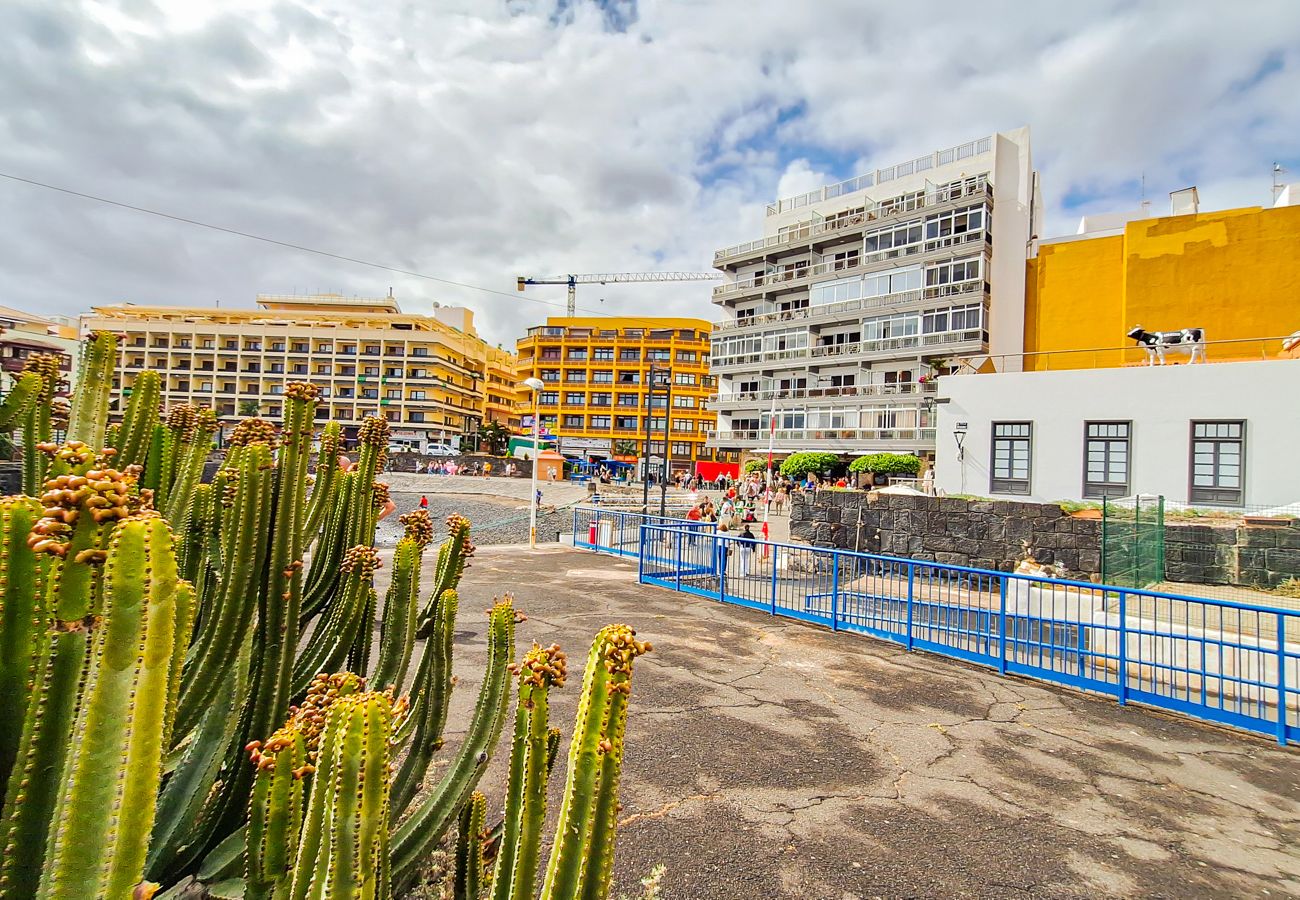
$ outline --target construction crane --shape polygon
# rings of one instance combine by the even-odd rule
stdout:
[[[725,276],[719,272],[645,272],[635,273],[572,274],[535,278],[523,276],[517,277],[517,291],[524,291],[528,285],[566,285],[568,290],[567,301],[567,316],[573,318],[576,313],[576,285],[581,284],[699,281],[722,280]]]

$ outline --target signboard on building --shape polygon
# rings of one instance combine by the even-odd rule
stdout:
[[[572,437],[560,437],[559,442],[559,449],[561,453],[567,453],[600,452],[608,454],[612,448],[611,439]]]

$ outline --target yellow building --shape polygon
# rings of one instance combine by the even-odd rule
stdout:
[[[78,332],[74,322],[62,317],[46,318],[6,306],[0,306],[0,371],[16,374],[24,368],[28,357],[34,354],[53,354],[59,356],[61,368],[70,388],[76,373],[74,364],[78,353]]]
[[[514,433],[520,429],[521,416],[520,405],[524,398],[519,386],[522,377],[519,373],[518,359],[515,354],[497,347],[488,347],[486,354],[486,372],[485,421],[499,423]]]
[[[520,378],[537,377],[546,385],[537,398],[543,427],[557,436],[561,453],[591,459],[654,457],[664,454],[664,395],[656,390],[655,409],[648,408],[647,391],[651,365],[668,370],[671,389],[669,448],[673,471],[693,471],[695,461],[714,459],[705,446],[706,432],[714,427],[715,415],[705,408],[713,387],[709,369],[710,322],[691,318],[662,318],[564,317],[548,319],[546,325],[534,327],[517,343]],[[647,424],[652,433],[647,454]]]
[[[1116,227],[1043,242],[1027,264],[1024,350],[1026,369],[1090,368],[1145,363],[1145,354],[1125,334],[1136,325],[1155,332],[1195,327],[1204,328],[1209,360],[1275,357],[1281,349],[1280,338],[1300,329],[1300,205],[1293,205],[1291,185],[1273,208],[1258,207],[1119,221]],[[1190,188],[1189,209],[1196,209],[1195,190]]]
[[[83,327],[123,333],[121,373],[114,386],[114,410],[121,410],[121,394],[145,368],[162,373],[164,404],[187,403],[214,408],[224,423],[255,414],[275,421],[282,413],[281,393],[288,382],[306,381],[322,388],[318,420],[339,419],[350,441],[364,416],[383,415],[392,423],[394,441],[417,449],[476,433],[480,422],[495,415],[510,418],[514,398],[500,386],[515,378],[512,355],[488,346],[476,333],[469,309],[436,305],[432,315],[403,314],[395,299],[350,299],[335,295],[292,296],[258,295],[256,310],[118,305],[98,307],[83,319]]]

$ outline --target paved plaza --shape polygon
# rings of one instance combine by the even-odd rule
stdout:
[[[558,641],[571,655],[571,684],[554,693],[554,720],[569,738],[583,659],[592,634],[605,623],[625,620],[656,648],[637,663],[629,724],[615,890],[636,891],[636,880],[663,862],[665,898],[832,898],[916,896],[1029,897],[1118,896],[1295,896],[1300,890],[1300,754],[1251,736],[1016,678],[851,634],[841,634],[636,583],[636,563],[555,546],[535,551],[503,546],[481,548],[465,578],[456,646],[457,689],[451,723],[465,724],[480,679],[486,609],[493,595],[510,590],[529,620],[519,625],[518,644]],[[499,805],[506,761],[502,751],[482,785],[494,805]],[[551,790],[551,818],[559,804],[562,760]]]

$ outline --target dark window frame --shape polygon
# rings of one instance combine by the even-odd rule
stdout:
[[[1198,419],[1189,421],[1188,467],[1188,503],[1195,505],[1228,506],[1243,506],[1245,498],[1245,485],[1247,462],[1247,421],[1243,419]],[[1238,461],[1237,486],[1233,488],[1219,486],[1207,487],[1196,485],[1196,447],[1198,440],[1213,442],[1215,446],[1213,467],[1216,483],[1220,476],[1220,445],[1235,443],[1238,447]],[[1235,425],[1239,427],[1239,435],[1235,438],[1197,438],[1197,427],[1206,425]]]
[[[1130,490],[1132,474],[1132,438],[1133,424],[1131,420],[1089,420],[1084,422],[1084,434],[1082,468],[1083,488],[1082,496],[1086,499],[1112,499],[1127,496]],[[1109,473],[1110,467],[1111,444],[1121,443],[1125,444],[1124,477],[1123,483],[1110,481],[1098,482],[1091,481],[1089,477],[1090,459],[1090,445],[1094,440],[1105,445],[1103,467],[1104,472]],[[1093,436],[1090,432],[1093,426],[1121,426],[1125,429],[1122,437],[1100,436]]]
[[[989,464],[990,492],[996,494],[1028,495],[1032,493],[1033,461],[1033,421],[995,421],[990,424],[990,451]],[[1025,441],[1028,446],[1025,478],[1003,477],[996,475],[998,441]],[[998,435],[998,429],[1003,426],[1025,426],[1028,432],[1024,435]]]

